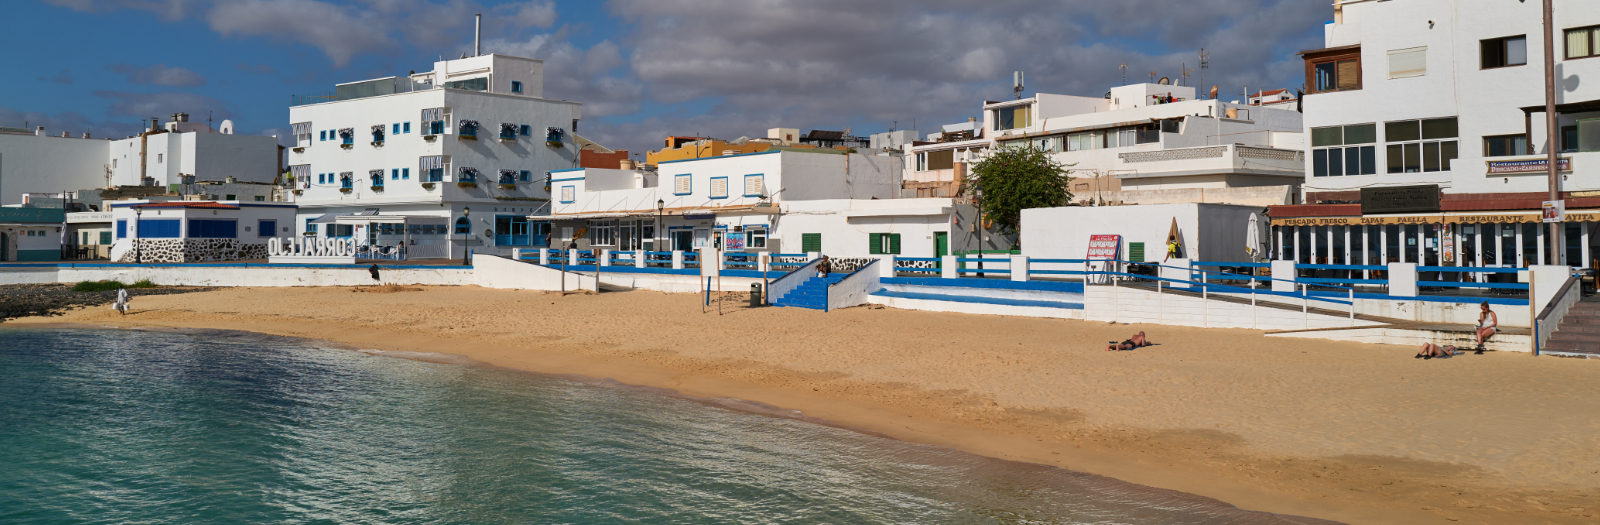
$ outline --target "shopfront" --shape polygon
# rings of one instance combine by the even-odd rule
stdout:
[[[1548,228],[1537,211],[1511,212],[1456,212],[1328,217],[1275,218],[1271,220],[1275,259],[1310,264],[1383,265],[1391,262],[1414,263],[1424,266],[1483,266],[1521,269],[1548,259]],[[1600,209],[1567,211],[1566,222],[1561,223],[1559,263],[1577,267],[1596,267],[1600,241],[1595,234],[1600,221]]]

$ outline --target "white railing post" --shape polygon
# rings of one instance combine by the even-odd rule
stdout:
[[[685,269],[684,256],[684,252],[681,250],[674,250],[672,253],[672,269]]]
[[[1202,313],[1202,327],[1209,328],[1208,319],[1208,313],[1209,305],[1207,304],[1208,300],[1208,286],[1204,286],[1204,282],[1202,279],[1202,303],[1201,307]]]
[[[634,250],[634,266],[637,268],[647,268],[648,252],[642,249]]]
[[[1011,255],[1010,260],[1010,280],[1016,282],[1025,282],[1030,280],[1030,266],[1029,257],[1024,255]]]
[[[958,256],[952,255],[945,255],[941,257],[941,278],[952,279],[959,277],[959,270],[957,261]]]
[[[512,248],[511,253],[511,259],[514,261],[521,261],[522,250],[519,248]]]
[[[1352,327],[1355,323],[1355,305],[1354,292],[1353,288],[1349,290],[1350,313],[1349,316]]]
[[[578,255],[579,251],[575,249],[569,249],[567,259],[567,267],[575,266],[579,264]]]
[[[713,254],[715,254],[715,268],[720,271],[725,269],[725,263],[728,256],[725,252],[718,251],[714,251]]]
[[[549,248],[539,248],[539,265],[550,265],[550,252]]]
[[[1163,281],[1157,279],[1156,281],[1158,297],[1158,320],[1157,324],[1164,324],[1164,298],[1162,292],[1162,287]]]
[[[597,266],[611,266],[611,249],[605,249],[603,250],[599,250],[597,254],[598,256]]]
[[[1259,326],[1257,318],[1257,292],[1252,288],[1251,296],[1252,329],[1256,329]]]
[[[879,259],[879,278],[893,278],[897,276],[897,271],[895,267],[895,261],[896,255],[882,255]]]
[[[1302,283],[1301,286],[1302,300],[1303,328],[1309,329],[1309,320],[1308,309],[1309,299],[1306,284]]]

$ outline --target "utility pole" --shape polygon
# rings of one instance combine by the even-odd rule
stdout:
[[[1199,53],[1199,71],[1201,88],[1204,84],[1204,72],[1209,66],[1209,54],[1203,47]]]
[[[1548,152],[1548,200],[1559,201],[1559,148],[1557,143],[1558,125],[1555,110],[1555,79],[1553,25],[1553,0],[1543,0],[1545,87],[1545,113],[1547,121],[1546,145]],[[1551,258],[1550,265],[1559,264],[1561,243],[1559,237],[1565,223],[1551,222],[1548,228]]]

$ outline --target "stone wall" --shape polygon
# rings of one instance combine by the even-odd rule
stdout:
[[[240,242],[236,239],[136,239],[137,249],[127,252],[115,262],[126,262],[167,263],[206,262],[267,259],[267,245],[263,243],[257,244]]]

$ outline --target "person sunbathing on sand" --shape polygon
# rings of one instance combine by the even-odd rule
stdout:
[[[1153,345],[1147,339],[1144,332],[1141,331],[1131,337],[1131,338],[1120,343],[1112,342],[1107,346],[1107,351],[1124,350],[1129,350],[1140,347],[1145,347]]]
[[[1458,351],[1454,345],[1436,345],[1430,342],[1426,342],[1422,345],[1422,349],[1414,358],[1429,359],[1436,357],[1448,357],[1457,355]]]

